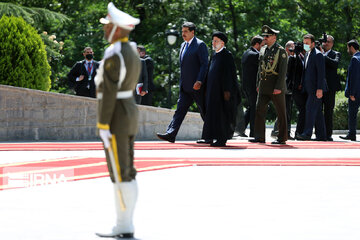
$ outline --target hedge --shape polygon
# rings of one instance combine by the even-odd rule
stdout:
[[[338,91],[336,95],[336,101],[334,110],[333,121],[333,129],[336,130],[348,130],[348,98],[345,97],[344,92],[345,91]],[[360,127],[360,113],[358,113],[357,122],[357,126]]]
[[[9,85],[20,87],[49,91],[51,85],[50,76],[51,72],[50,67],[47,61],[47,57],[44,44],[40,36],[33,27],[25,22],[21,17],[7,16],[3,15],[0,21],[0,72],[0,84]]]

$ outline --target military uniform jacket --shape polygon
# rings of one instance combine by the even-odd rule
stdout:
[[[131,91],[131,95],[134,90],[138,81],[141,69],[141,62],[135,49],[127,42],[116,42],[106,49],[104,56],[104,58],[101,63],[95,80],[97,87],[98,108],[97,121],[97,127],[101,129],[110,129],[111,134],[120,135],[134,135],[137,133],[138,111],[133,95],[125,98],[119,97],[119,94]]]
[[[273,90],[276,89],[280,90],[285,93],[286,89],[286,84],[287,62],[287,54],[284,48],[275,42],[272,47],[268,50],[266,45],[260,50],[260,54],[259,59],[260,57],[258,76],[258,81],[259,94],[273,94]]]

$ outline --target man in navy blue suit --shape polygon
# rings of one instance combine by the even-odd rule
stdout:
[[[358,111],[360,104],[360,59],[359,44],[356,40],[352,40],[347,43],[347,49],[348,53],[352,56],[348,70],[345,91],[345,95],[348,99],[348,119],[349,131],[345,137],[341,136],[339,137],[346,140],[356,141],[357,116]]]
[[[247,112],[245,114],[245,118],[248,117],[250,125],[250,137],[254,137],[254,128],[256,105],[257,95],[257,77],[259,65],[259,58],[260,50],[265,44],[263,37],[256,35],[251,40],[251,47],[245,51],[242,57],[241,64],[242,62],[242,86],[249,105]]]
[[[157,132],[157,136],[162,140],[174,142],[177,134],[189,108],[193,103],[195,101],[203,119],[204,116],[202,98],[200,93],[200,89],[205,80],[208,64],[208,50],[206,44],[195,36],[196,25],[191,22],[185,22],[182,26],[182,36],[184,40],[181,46],[179,58],[180,62],[180,84],[179,82],[180,90],[179,97],[175,114],[167,129],[166,133],[162,134]]]
[[[313,127],[316,126],[315,131],[316,136],[316,140],[326,141],[326,136],[325,123],[324,116],[322,110],[322,100],[323,94],[327,89],[325,77],[325,63],[323,54],[319,50],[315,48],[315,37],[311,34],[306,34],[303,38],[304,48],[306,52],[304,66],[304,70],[302,80],[302,88],[304,92],[308,95],[305,108],[306,109],[305,118],[305,123],[304,132],[296,137],[299,140],[311,140],[312,133],[313,131]]]
[[[336,92],[341,90],[340,78],[337,73],[338,66],[341,58],[341,53],[333,50],[332,48],[334,44],[334,37],[330,35],[327,35],[327,41],[322,44],[324,57],[325,61],[326,79],[328,91],[324,93],[323,102],[324,114],[326,130],[327,137],[327,141],[333,141],[332,135],[333,129],[333,115],[335,104],[335,98]]]

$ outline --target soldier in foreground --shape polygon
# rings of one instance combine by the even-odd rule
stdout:
[[[137,134],[138,110],[134,100],[133,93],[138,80],[141,68],[140,60],[136,51],[136,46],[134,47],[129,43],[128,38],[129,34],[140,21],[137,19],[117,9],[112,2],[108,4],[108,14],[106,18],[101,18],[100,21],[104,26],[104,37],[111,44],[105,51],[96,79],[98,104],[97,127],[104,146],[108,168],[111,180],[114,185],[117,221],[111,232],[107,234],[96,233],[101,237],[126,238],[132,238],[134,234],[134,229],[132,221],[133,213],[137,197],[137,184],[135,178],[137,172],[133,164],[135,134]]]

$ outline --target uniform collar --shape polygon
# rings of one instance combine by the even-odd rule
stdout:
[[[120,42],[125,43],[129,41],[128,37],[125,37],[118,39],[114,42],[111,44],[114,44],[118,42]]]
[[[269,49],[273,48],[276,44],[276,42],[273,42],[275,43],[270,46],[267,46],[268,50]]]

